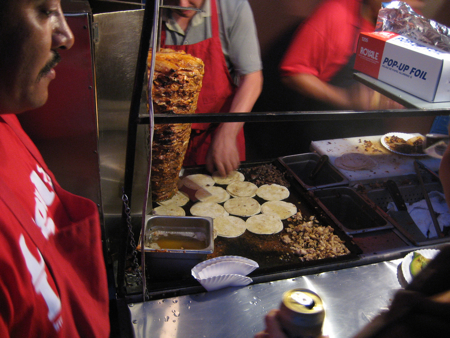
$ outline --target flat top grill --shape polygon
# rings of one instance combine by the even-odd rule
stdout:
[[[299,256],[295,254],[288,244],[282,242],[281,237],[286,234],[289,221],[283,219],[284,230],[277,234],[269,235],[258,235],[247,231],[242,235],[236,238],[229,238],[217,237],[214,242],[214,252],[206,258],[211,258],[228,255],[235,255],[244,257],[254,260],[259,264],[259,268],[248,276],[253,277],[264,276],[268,274],[284,273],[289,271],[326,264],[340,263],[351,260],[355,260],[362,251],[345,232],[338,227],[314,202],[307,192],[301,187],[278,161],[242,164],[241,169],[245,176],[245,180],[251,182],[261,178],[252,177],[252,169],[264,165],[270,164],[283,174],[290,191],[290,196],[284,201],[293,203],[305,218],[315,217],[322,226],[330,226],[334,229],[334,233],[342,240],[350,253],[342,256],[308,261],[302,261]],[[199,284],[188,274],[176,280],[172,278],[166,279],[162,276],[150,273],[148,286],[149,290],[172,286],[181,285],[190,286]],[[205,168],[185,168],[184,177],[191,174],[206,173]],[[184,207],[187,217],[191,215],[189,211],[194,202],[190,201]],[[256,196],[254,198],[262,205],[265,201]]]

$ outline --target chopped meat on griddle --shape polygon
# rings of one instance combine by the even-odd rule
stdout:
[[[304,220],[300,212],[288,219],[288,227],[283,231],[287,232],[281,236],[281,241],[290,246],[290,248],[295,254],[299,256],[302,261],[308,261],[334,257],[346,255],[350,253],[350,252],[341,239],[334,233],[334,229],[330,226],[323,226],[319,224],[317,220],[313,219]]]
[[[248,168],[243,168],[239,170],[245,175],[247,181],[251,182],[257,185],[258,187],[265,184],[278,184],[287,187],[291,185],[285,177],[285,173],[281,172],[275,165],[271,164],[266,164]]]

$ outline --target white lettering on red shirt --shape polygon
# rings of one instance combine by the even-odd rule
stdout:
[[[34,257],[28,248],[23,235],[20,235],[19,244],[28,269],[32,279],[32,283],[37,294],[41,294],[48,308],[48,317],[57,332],[62,327],[61,309],[61,300],[51,287],[47,279],[47,274],[45,270],[45,263],[39,251],[39,261]]]
[[[19,239],[19,244],[28,269],[31,275],[32,283],[37,294],[42,296],[48,308],[48,318],[57,332],[59,331],[63,323],[61,315],[61,301],[59,297],[49,284],[47,277],[45,262],[38,248],[36,248],[39,258],[38,260],[30,251],[22,234]],[[47,239],[55,233],[55,225],[53,220],[48,213],[48,207],[51,206],[55,199],[55,193],[53,189],[53,185],[51,179],[41,167],[37,166],[36,171],[32,171],[30,175],[30,182],[35,186],[34,193],[35,206],[34,209],[34,222],[40,229],[44,237]]]
[[[55,198],[55,192],[54,192],[50,177],[44,172],[42,168],[37,167],[37,172],[33,171],[30,176],[30,181],[34,184],[35,188],[35,210],[34,221],[41,230],[43,235],[47,239],[55,233],[55,225],[52,218],[48,216],[48,208],[53,202]],[[41,175],[41,176],[37,173],[38,171]]]

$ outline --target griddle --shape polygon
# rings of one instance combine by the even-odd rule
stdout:
[[[362,251],[348,235],[333,222],[308,193],[286,170],[284,166],[276,159],[270,161],[247,163],[242,163],[239,170],[244,173],[246,181],[253,182],[251,173],[252,169],[264,165],[272,164],[284,175],[289,185],[290,195],[285,201],[295,204],[304,217],[315,216],[321,226],[330,226],[334,229],[334,233],[342,240],[350,253],[342,256],[309,261],[303,261],[293,253],[288,244],[284,244],[280,237],[286,234],[285,230],[277,234],[271,235],[257,235],[247,231],[238,238],[230,238],[216,237],[213,254],[208,255],[208,259],[220,256],[231,255],[237,255],[251,259],[259,263],[259,268],[249,275],[254,278],[271,274],[283,273],[295,270],[322,265],[337,264],[347,261],[356,260]],[[160,276],[156,279],[157,274],[149,273],[149,290],[163,288],[199,285],[189,274],[176,281],[166,279]],[[184,176],[195,174],[208,174],[204,167],[190,167],[184,169]],[[196,202],[190,201],[184,207],[187,216],[191,216],[189,209]],[[256,196],[254,198],[262,205],[265,201]],[[283,219],[283,226],[287,227],[288,221]]]

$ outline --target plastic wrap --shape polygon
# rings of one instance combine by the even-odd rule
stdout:
[[[383,5],[383,7],[379,12],[376,28],[376,31],[390,31],[407,37],[411,39],[437,48],[450,53],[450,32],[449,28],[432,20],[424,18],[424,17],[418,14],[407,4],[401,1],[394,1]]]

